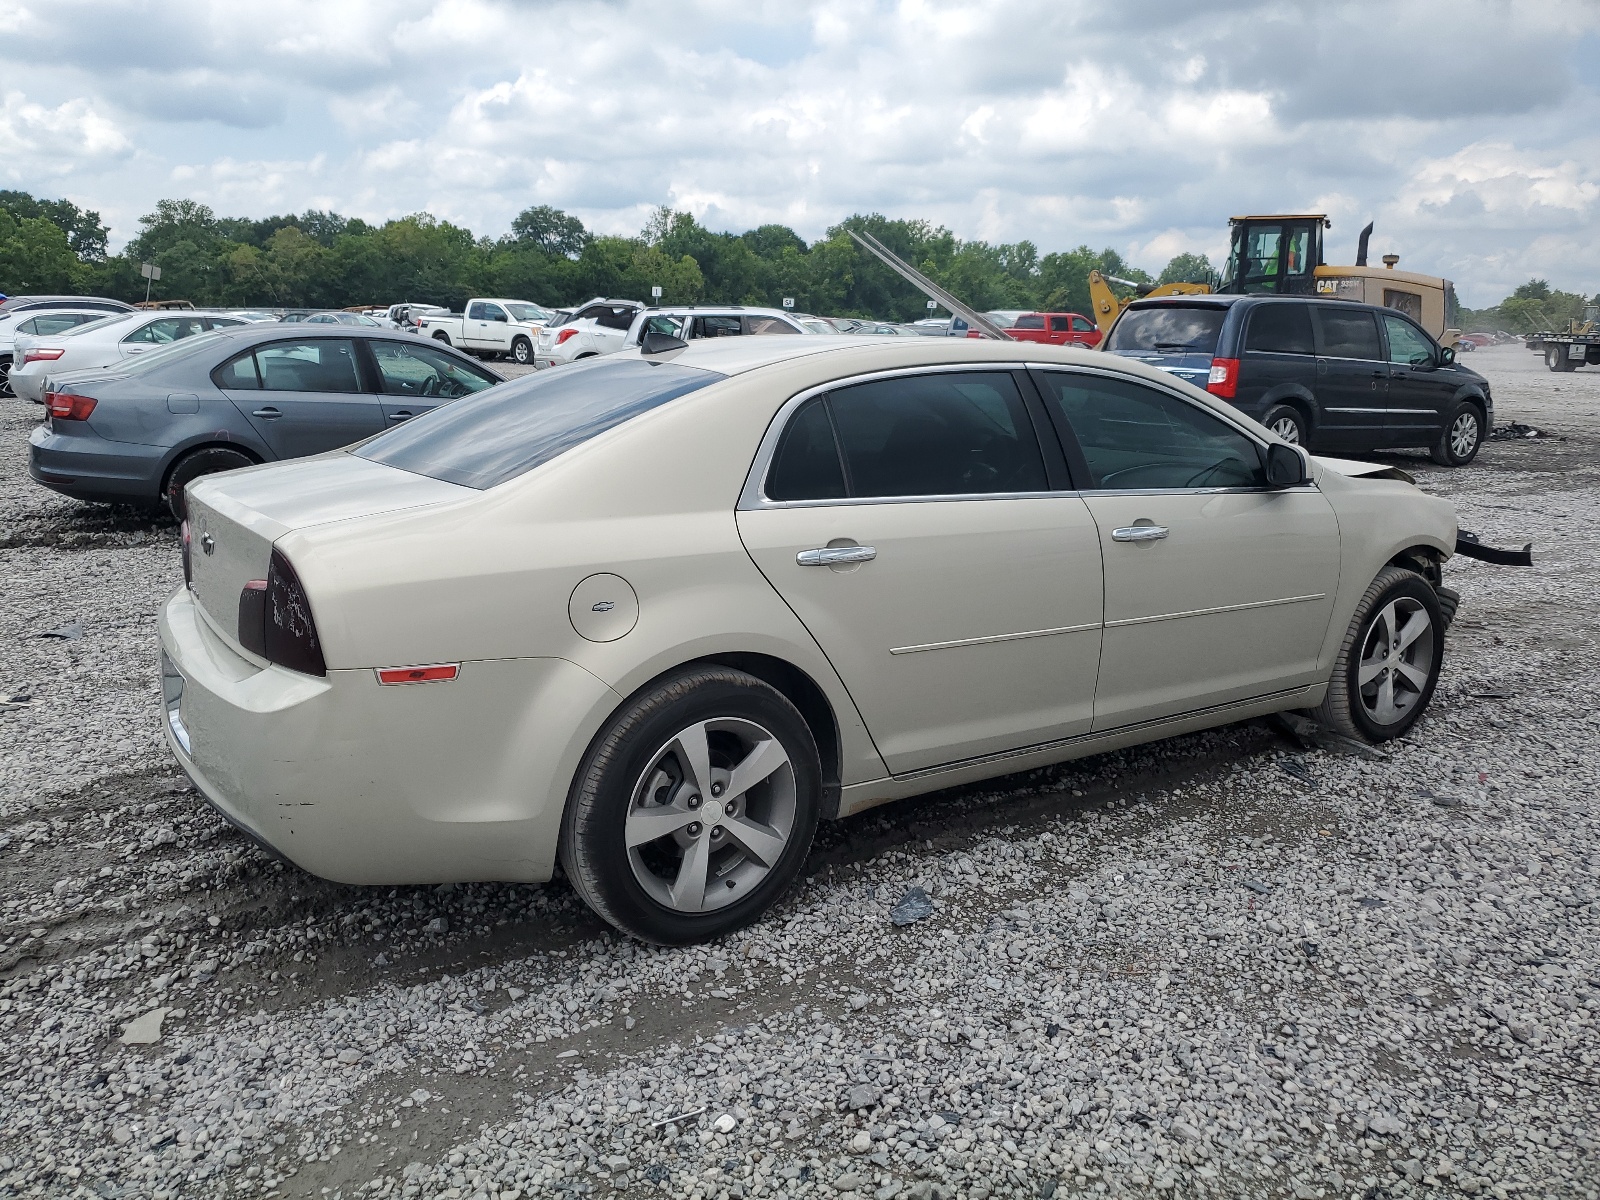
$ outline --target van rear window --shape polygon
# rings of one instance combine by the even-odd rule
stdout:
[[[1193,353],[1214,354],[1227,309],[1216,306],[1152,305],[1148,307],[1133,307],[1124,312],[1107,338],[1105,348],[1111,352],[1130,351],[1151,351],[1169,353]]]
[[[480,490],[487,489],[525,473],[592,438],[647,411],[727,377],[720,373],[663,362],[653,363],[640,358],[616,357],[559,367],[496,386],[427,412],[366,442],[354,451],[358,456],[418,474]]]

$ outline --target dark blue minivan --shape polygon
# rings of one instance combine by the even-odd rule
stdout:
[[[1364,452],[1397,448],[1426,448],[1441,465],[1464,466],[1474,458],[1493,423],[1490,384],[1397,310],[1346,301],[1282,296],[1202,295],[1136,300],[1122,314],[1105,339],[1104,350],[1161,368],[1226,400],[1286,440],[1319,452]]]

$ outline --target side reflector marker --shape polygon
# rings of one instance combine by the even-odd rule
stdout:
[[[437,664],[424,666],[388,668],[375,669],[378,681],[381,685],[391,685],[455,680],[459,675],[460,664]]]

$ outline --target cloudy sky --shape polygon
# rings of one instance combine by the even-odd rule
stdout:
[[[637,232],[650,208],[669,203],[722,230],[783,221],[809,239],[856,210],[931,218],[965,237],[1033,241],[1043,250],[1110,245],[1152,270],[1180,249],[1222,256],[1227,216],[1248,211],[1327,211],[1331,261],[1348,261],[1359,226],[1376,219],[1375,252],[1399,251],[1403,265],[1455,278],[1468,305],[1487,305],[1533,274],[1571,290],[1600,291],[1600,5],[1593,0],[1384,0],[1377,2],[942,0],[564,0],[226,0],[0,0],[0,186],[71,199],[103,213],[119,246],[159,197],[195,197],[225,215],[259,216],[317,206],[376,221],[422,209],[495,236],[527,205],[552,203],[606,232]]]

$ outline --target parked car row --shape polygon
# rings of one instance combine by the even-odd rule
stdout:
[[[34,295],[30,296],[11,296],[0,302],[0,396],[12,396],[9,374],[14,362],[16,337],[22,335],[58,333],[114,313],[130,313],[134,307],[122,302],[99,297]]]

